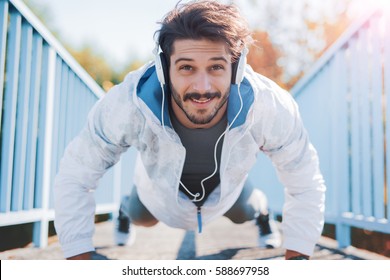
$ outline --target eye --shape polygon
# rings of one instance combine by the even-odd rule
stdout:
[[[211,68],[211,70],[216,71],[223,70],[226,68],[222,65],[218,64],[217,65],[213,65]]]
[[[179,70],[189,71],[193,70],[193,67],[189,65],[183,65],[179,67]]]

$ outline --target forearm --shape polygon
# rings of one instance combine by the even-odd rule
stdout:
[[[93,193],[85,189],[80,185],[75,182],[71,182],[70,178],[60,173],[57,176],[55,182],[54,194],[55,202],[55,226],[64,255],[65,258],[73,256],[94,250],[92,241],[94,229],[94,225],[95,203]]]

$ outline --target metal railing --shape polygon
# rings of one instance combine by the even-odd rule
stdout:
[[[52,191],[53,180],[66,145],[81,129],[86,122],[88,111],[104,92],[96,83],[39,21],[20,0],[0,0],[0,107],[3,111],[0,115],[0,171],[0,227],[26,223],[34,223],[33,243],[41,248],[47,244],[48,232],[48,224],[54,217]],[[97,207],[96,214],[109,213],[117,209],[120,196],[121,183],[129,180],[122,180],[120,163],[102,178],[100,185],[108,185],[108,187],[100,187],[96,192]]]
[[[336,235],[340,248],[351,244],[350,228],[354,227],[386,233],[390,233],[390,190],[389,186],[390,166],[390,78],[390,19],[388,11],[377,9],[349,28],[337,42],[323,55],[310,72],[293,87],[292,93],[299,105],[302,117],[311,139],[319,154],[321,167],[327,186],[326,213],[326,222],[336,225]],[[282,213],[283,193],[282,188],[275,189],[278,184],[275,174],[266,159],[261,158],[257,169],[262,171],[256,176],[265,183],[270,202],[276,212]]]

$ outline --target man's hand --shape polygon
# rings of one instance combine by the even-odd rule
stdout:
[[[85,253],[74,256],[67,258],[69,260],[91,260],[91,252],[86,252],[88,253]]]
[[[309,256],[303,254],[296,251],[288,250],[286,250],[285,259],[288,260],[292,258],[294,259],[296,257],[302,257],[306,259],[309,259]]]

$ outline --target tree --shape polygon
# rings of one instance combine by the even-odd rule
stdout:
[[[275,57],[274,53],[277,54],[274,64],[275,70],[269,70],[273,66],[268,64],[268,68],[269,77],[275,80],[284,87],[289,88],[302,76],[329,45],[332,42],[338,37],[349,23],[345,13],[348,7],[350,0],[330,0],[326,1],[310,0],[270,0],[254,1],[238,0],[234,1],[243,11],[254,31],[254,36],[260,36],[256,45],[262,49],[260,53],[255,49],[256,55],[251,55],[250,59],[250,63],[256,65],[261,61],[266,60],[270,63]],[[261,70],[255,66],[254,68],[261,72]],[[271,58],[266,58],[269,54]],[[259,58],[255,57],[259,54]]]
[[[282,84],[281,77],[283,70],[282,68],[278,66],[277,62],[280,57],[280,52],[274,46],[271,42],[268,33],[263,31],[255,31],[253,34],[254,44],[250,46],[250,50],[247,58],[248,62],[255,71],[271,79],[280,84]]]
[[[74,49],[68,46],[67,48],[71,54],[89,74],[99,85],[103,87],[103,89],[107,91],[112,85],[115,80],[116,75],[111,68],[102,55],[99,55],[90,44],[85,45],[79,50]]]

